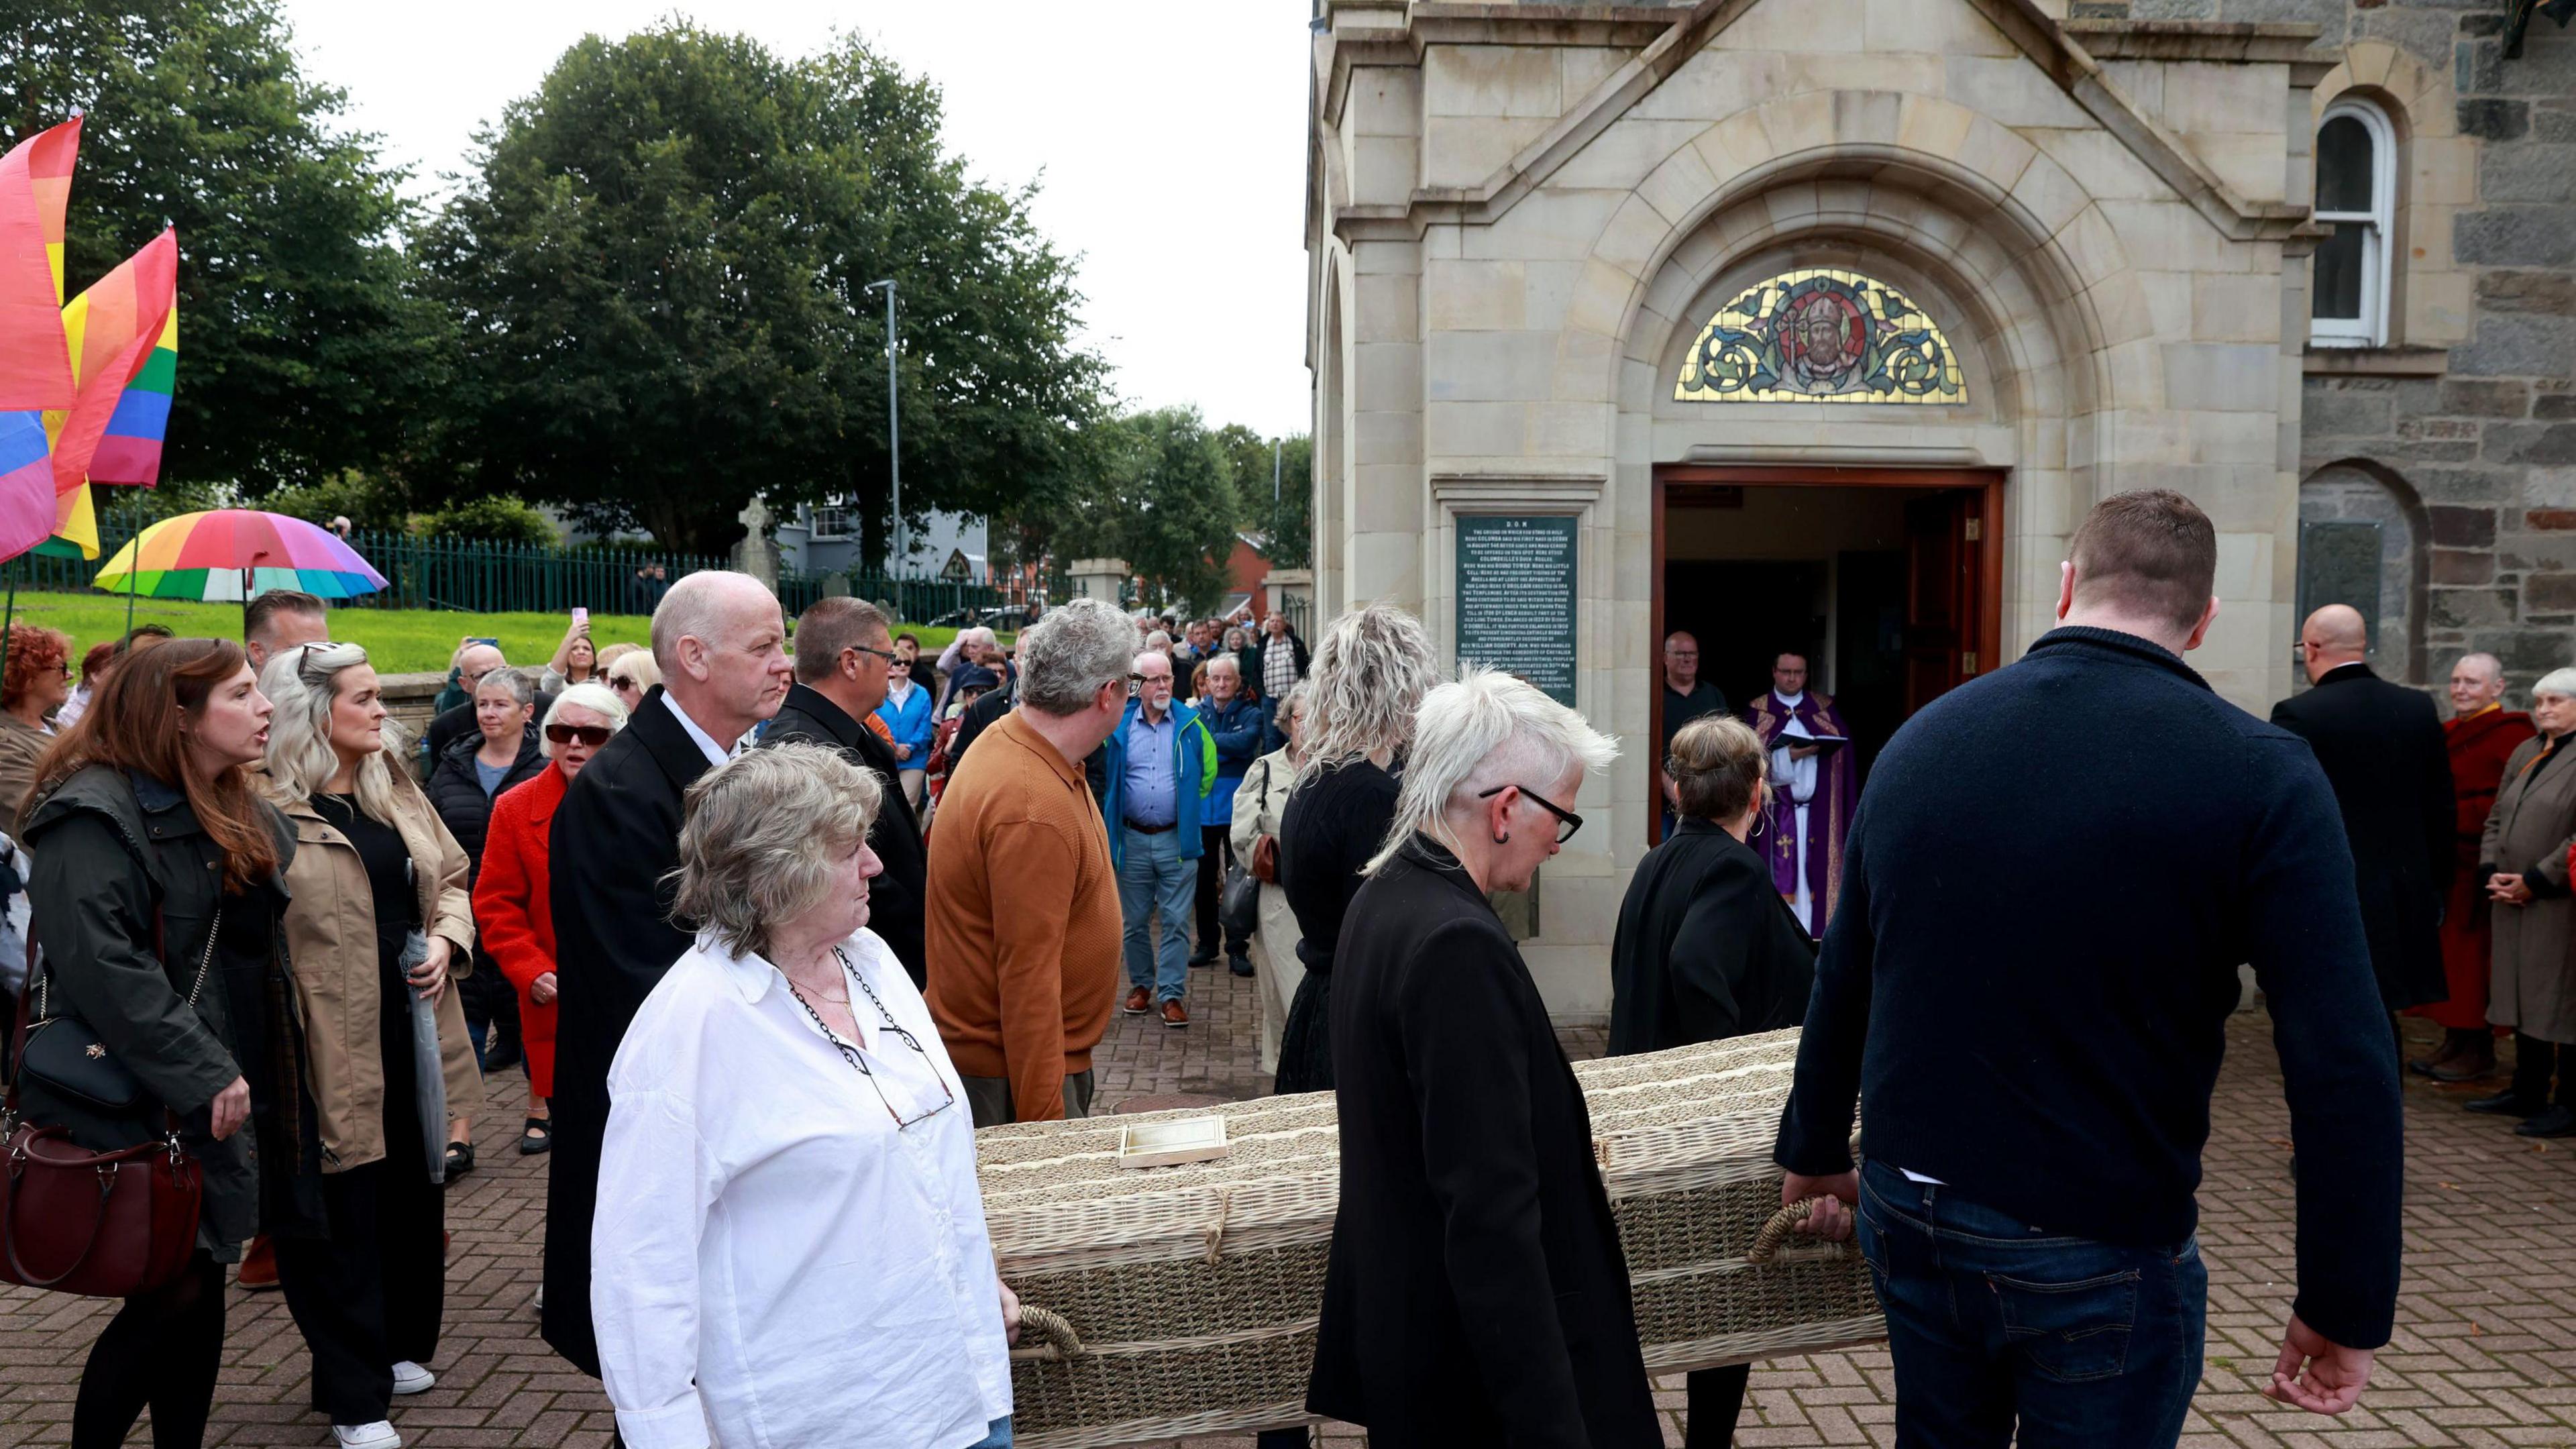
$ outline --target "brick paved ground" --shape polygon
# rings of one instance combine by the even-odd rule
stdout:
[[[2461,1090],[2408,1090],[2407,1284],[2396,1341],[2384,1355],[2365,1408],[2333,1421],[2274,1407],[2260,1397],[2289,1299],[2291,1188],[2286,1176],[2286,1119],[2262,1016],[2237,1017],[2218,1100],[2201,1231],[2212,1274],[2209,1367],[2183,1442],[2191,1449],[2378,1449],[2576,1445],[2576,1143],[2534,1144],[2454,1109]],[[455,1445],[605,1446],[610,1418],[594,1383],[570,1372],[535,1339],[532,1300],[542,1207],[542,1159],[521,1159],[510,1149],[516,1123],[496,1116],[480,1133],[484,1167],[452,1190],[448,1328],[435,1389],[396,1410],[407,1443],[427,1449]],[[1239,1097],[1267,1088],[1254,1063],[1251,991],[1219,970],[1192,972],[1194,1026],[1173,1032],[1146,1018],[1118,1018],[1098,1060],[1102,1101],[1181,1093]],[[1750,1447],[1891,1443],[1888,1363],[1883,1351],[1786,1358],[1757,1368],[1739,1442]],[[0,1447],[67,1443],[71,1396],[87,1344],[105,1318],[91,1302],[13,1290],[0,1296]],[[276,1296],[236,1293],[211,1445],[327,1445],[328,1429],[305,1409],[307,1357]],[[1659,1393],[1679,1444],[1678,1383]],[[1600,1033],[1569,1033],[1578,1054],[1599,1051]],[[1236,1449],[1249,1439],[1206,1439],[1188,1449]]]

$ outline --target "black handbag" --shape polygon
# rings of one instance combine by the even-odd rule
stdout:
[[[19,1086],[32,1105],[23,1115],[66,1128],[75,1142],[94,1151],[109,1151],[162,1138],[164,1109],[86,1022],[74,1015],[53,1013],[50,1008],[51,962],[38,974],[31,959],[30,975],[34,978],[34,1003],[17,1070]],[[197,1006],[209,973],[222,917],[219,908],[210,924],[207,944],[186,999],[191,1011]]]
[[[1259,922],[1259,904],[1261,883],[1239,862],[1227,868],[1221,891],[1218,912],[1221,925],[1238,939],[1247,939],[1257,933]]]

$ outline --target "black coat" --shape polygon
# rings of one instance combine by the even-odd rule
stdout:
[[[427,768],[423,772],[425,776],[460,738],[480,734],[474,702],[470,694],[464,702],[437,713],[423,734],[420,755]],[[533,699],[533,719],[542,720],[561,692],[538,690]]]
[[[542,753],[535,728],[524,729],[518,754],[497,790],[485,793],[474,760],[483,743],[479,731],[453,741],[438,758],[424,789],[439,817],[470,858],[469,888],[478,875],[491,813],[498,795],[536,776],[551,764]]]
[[[1341,1182],[1307,1408],[1366,1428],[1380,1449],[1425,1445],[1587,1446],[1591,1449],[1643,1449],[1662,1444],[1641,1355],[1624,1258],[1594,1154],[1586,1103],[1525,964],[1474,880],[1446,852],[1419,836],[1360,889],[1336,957],[1331,1026],[1341,1141]]]
[[[926,986],[924,931],[926,891],[926,849],[918,822],[897,779],[898,764],[887,744],[828,698],[802,683],[795,683],[761,739],[763,748],[800,740],[836,748],[846,759],[877,777],[883,801],[868,838],[884,869],[869,886],[869,928],[887,943],[918,988]]]
[[[1642,858],[1623,901],[1612,952],[1614,998],[1608,1044],[1611,1055],[1653,1051],[1796,1026],[1802,1022],[1814,976],[1814,948],[1806,932],[1776,888],[1765,858],[1709,821],[1683,817],[1672,835]]]
[[[609,1099],[605,1077],[631,1018],[666,971],[693,944],[693,932],[670,921],[671,893],[662,878],[676,867],[685,788],[714,767],[655,687],[635,710],[627,726],[600,748],[571,783],[553,821],[549,844],[551,901],[557,937],[557,1006],[555,1088],[545,1244],[543,1338],[584,1372],[597,1377],[600,1362],[590,1312],[591,1228]]]
[[[2353,855],[2364,928],[2383,1005],[2393,1010],[2445,999],[2448,991],[2439,938],[2442,908],[2457,867],[2454,853],[2455,799],[2446,735],[2428,695],[2377,678],[2366,664],[2353,663],[2328,672],[2311,690],[2276,704],[2271,721],[2306,738],[2333,789]]]

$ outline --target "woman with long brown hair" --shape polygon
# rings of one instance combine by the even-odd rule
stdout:
[[[262,1226],[261,1203],[287,1204],[310,1111],[296,1111],[296,1037],[285,1014],[282,865],[293,849],[281,817],[253,793],[246,771],[264,752],[271,710],[237,644],[188,638],[137,651],[120,660],[77,725],[45,753],[23,821],[48,1014],[78,1018],[146,1089],[148,1116],[110,1120],[48,1095],[33,1076],[21,1076],[22,1109],[29,1120],[63,1125],[92,1152],[127,1147],[156,1136],[164,1107],[182,1119],[181,1143],[203,1166],[204,1193],[196,1256],[173,1282],[127,1301],[92,1346],[73,1411],[75,1449],[120,1445],[147,1403],[159,1449],[200,1444],[211,1404],[224,1332],[223,1264]],[[262,1173],[278,1179],[263,1195]]]

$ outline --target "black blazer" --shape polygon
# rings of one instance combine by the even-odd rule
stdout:
[[[1330,1023],[1341,1139],[1341,1181],[1307,1408],[1367,1428],[1379,1449],[1470,1444],[1648,1449],[1661,1443],[1641,1354],[1622,1249],[1594,1157],[1586,1103],[1519,952],[1470,876],[1447,852],[1419,835],[1360,888],[1337,952]]]
[[[671,894],[662,877],[675,868],[684,789],[714,767],[664,701],[658,685],[572,781],[552,822],[549,847],[558,980],[555,1087],[545,1243],[543,1338],[567,1359],[594,1378],[601,1372],[590,1312],[591,1228],[609,1099],[605,1077],[631,1018],[670,966],[693,945],[694,934],[670,920]]]
[[[2446,737],[2429,696],[2377,678],[2365,663],[2352,663],[2329,671],[2311,690],[2276,704],[2271,721],[2306,738],[2332,787],[2352,850],[2365,935],[2383,1004],[2393,1010],[2447,998],[2439,936],[2442,907],[2456,869],[2453,841],[2456,807]]]
[[[898,763],[887,744],[830,699],[800,682],[792,685],[780,709],[760,738],[763,748],[798,740],[836,748],[851,762],[875,775],[884,799],[868,838],[882,864],[883,872],[870,883],[870,929],[884,939],[917,987],[926,987],[924,924],[926,892],[926,849],[917,820],[897,778]]]
[[[1773,883],[1766,859],[1710,821],[1683,817],[1672,835],[1642,858],[1623,901],[1612,953],[1614,997],[1608,1043],[1612,1055],[1653,1051],[1796,1026],[1802,1022],[1814,976],[1814,946]]]

